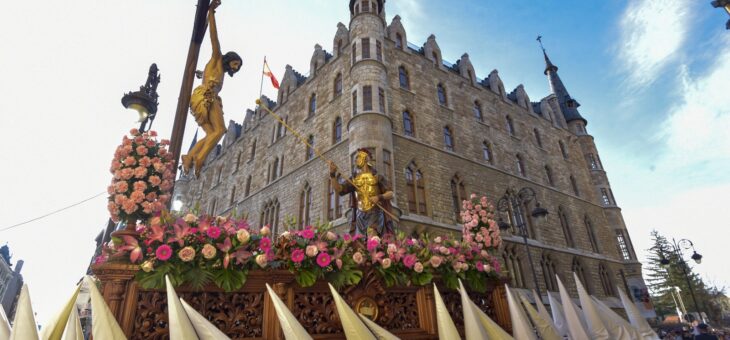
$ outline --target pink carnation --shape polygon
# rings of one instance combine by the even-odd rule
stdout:
[[[147,154],[148,150],[145,146],[141,145],[135,149],[135,150],[138,155],[143,156]]]
[[[310,228],[309,228],[302,230],[300,233],[301,236],[306,239],[312,239],[314,236],[315,235],[313,230]]]
[[[301,249],[294,249],[296,250],[292,251],[291,258],[293,262],[297,263],[301,263],[304,259],[305,255],[303,250]]]
[[[213,239],[217,239],[220,236],[221,232],[220,228],[219,228],[215,226],[210,226],[206,231],[207,236]]]
[[[153,175],[154,176],[150,176],[148,180],[149,180],[149,183],[153,186],[158,186],[160,185],[162,181],[159,176]]]
[[[147,184],[143,181],[135,181],[133,185],[133,190],[136,191],[145,191],[147,188]]]
[[[123,163],[127,166],[132,166],[136,164],[136,161],[134,157],[129,156],[127,157],[126,157]]]
[[[155,254],[158,260],[165,261],[170,258],[172,254],[172,250],[170,246],[165,244],[159,246],[156,251]]]
[[[114,185],[115,187],[116,192],[120,193],[124,193],[127,192],[128,188],[128,186],[127,182],[123,181],[119,181],[121,182],[118,182]]]
[[[134,169],[134,176],[137,178],[142,178],[146,176],[148,171],[147,170],[146,168],[140,166]]]
[[[271,240],[267,237],[262,237],[259,244],[260,249],[267,251],[271,249]],[[210,227],[213,228],[215,227]]]

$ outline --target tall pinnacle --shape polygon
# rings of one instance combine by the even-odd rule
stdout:
[[[559,68],[551,62],[542,43],[542,36],[538,36],[537,38],[543,53],[546,66],[544,72],[548,77],[551,90],[558,100],[562,112],[565,118],[566,122],[570,122],[574,120],[582,120],[586,124],[588,123],[581,115],[577,109],[580,105],[576,100],[571,97],[559,76],[557,72]]]

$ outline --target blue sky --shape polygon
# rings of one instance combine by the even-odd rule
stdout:
[[[454,62],[466,51],[481,78],[497,68],[508,91],[522,83],[533,101],[548,94],[549,89],[536,36],[541,33],[545,46],[572,96],[578,100],[597,145],[638,254],[643,260],[650,230],[656,228],[668,236],[692,239],[705,259],[696,269],[712,283],[730,285],[725,262],[729,222],[723,214],[730,203],[730,141],[727,137],[730,126],[730,32],[723,28],[728,16],[704,0],[585,1],[477,1],[389,0],[386,4],[387,20],[400,13],[409,41],[420,46],[431,33],[435,34],[446,61]],[[0,156],[0,228],[35,217],[104,191],[112,176],[107,171],[114,149],[124,133],[134,126],[134,113],[121,108],[120,95],[143,84],[150,62],[157,62],[162,74],[159,114],[154,127],[163,136],[169,136],[194,12],[194,0],[58,1],[42,0],[30,2],[9,2],[0,14],[1,64],[5,81],[0,83],[4,151]],[[224,0],[218,16],[222,49],[233,49],[243,56],[244,67],[222,90],[227,118],[239,121],[258,95],[261,63],[265,54],[274,73],[281,77],[286,63],[306,74],[315,42],[330,50],[338,21],[348,23],[347,1],[319,0],[240,1]],[[23,271],[41,323],[60,306],[86,268],[96,235],[107,219],[104,197],[99,197],[77,207],[12,230],[0,232],[0,243],[8,242],[15,257],[27,261]],[[185,141],[187,146],[196,128],[189,118]],[[201,65],[210,52],[207,39],[201,52]],[[266,87],[264,93],[274,98],[275,92]]]

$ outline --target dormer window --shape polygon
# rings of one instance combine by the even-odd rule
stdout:
[[[403,47],[403,39],[400,33],[396,33],[395,38],[395,47],[399,49],[402,49]]]

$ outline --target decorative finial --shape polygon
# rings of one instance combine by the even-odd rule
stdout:
[[[543,52],[545,52],[544,45],[543,47],[542,40],[542,36],[540,35],[538,35],[536,39],[538,41]]]

